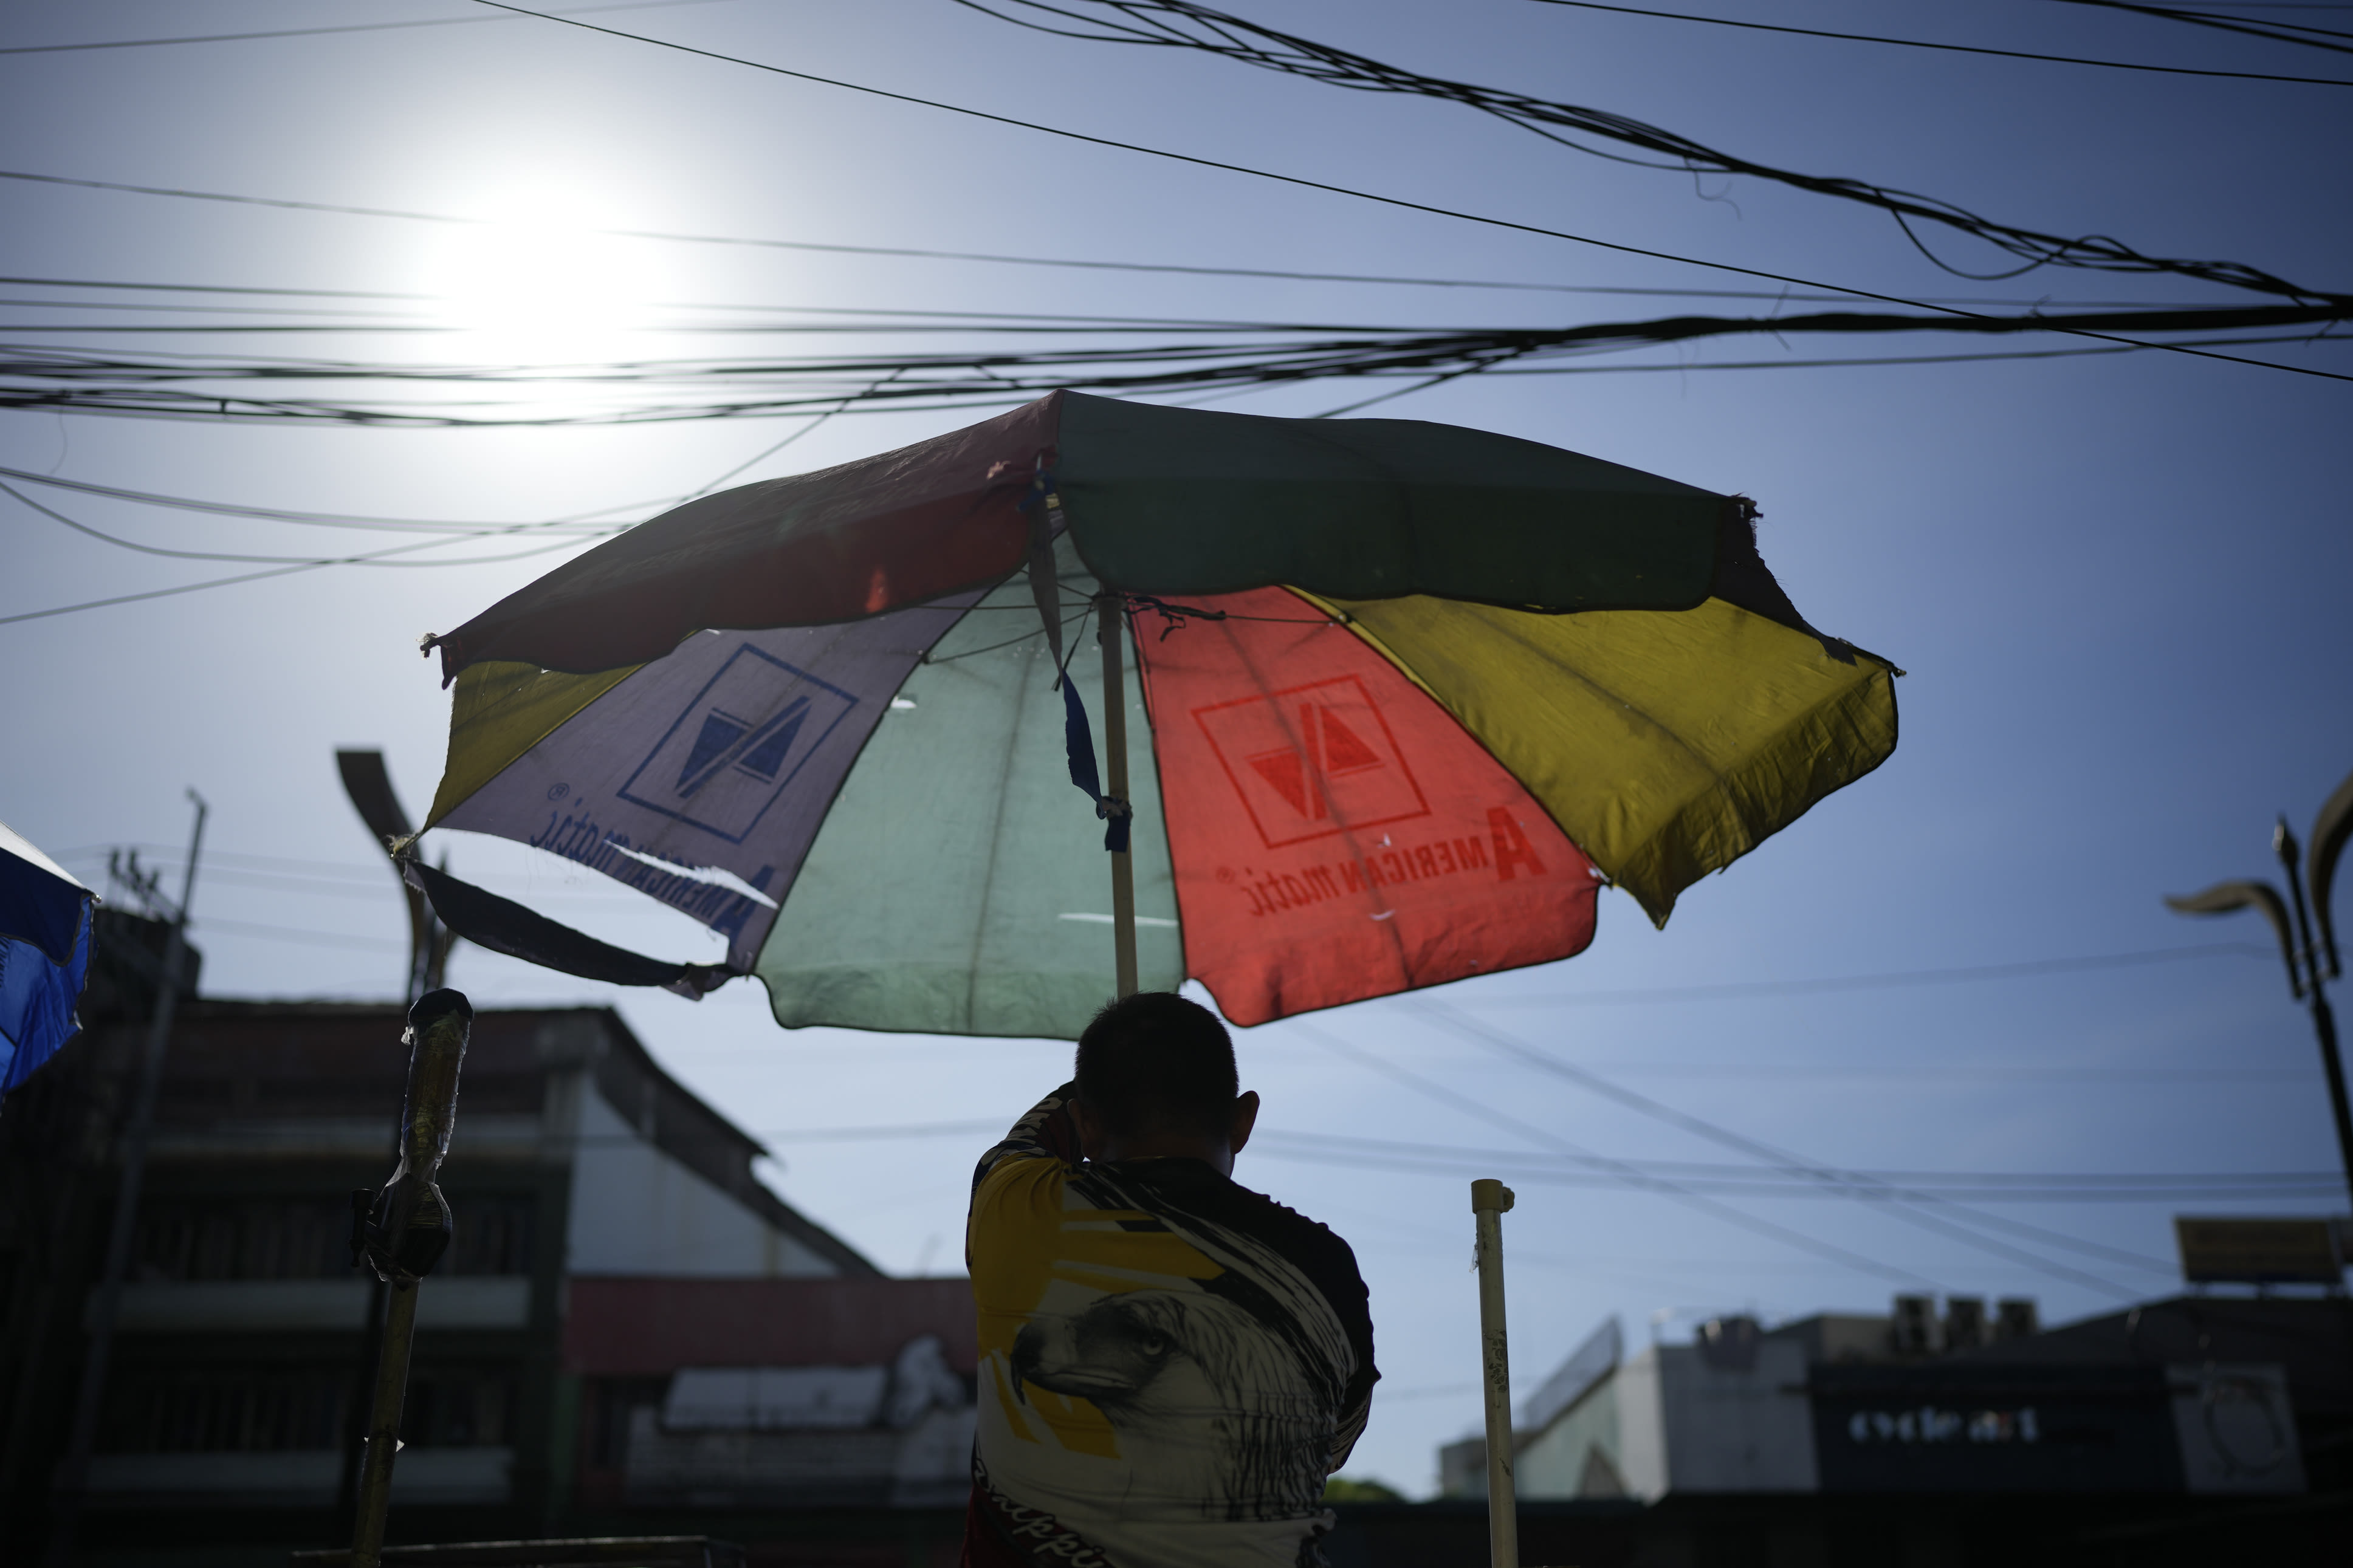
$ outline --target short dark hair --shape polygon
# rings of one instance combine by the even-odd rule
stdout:
[[[1220,1020],[1210,1011],[1172,992],[1138,993],[1104,1006],[1082,1033],[1077,1047],[1074,1076],[1080,1096],[1112,1131],[1125,1136],[1158,1131],[1180,1131],[1215,1137],[1227,1132],[1240,1087],[1231,1040]]]

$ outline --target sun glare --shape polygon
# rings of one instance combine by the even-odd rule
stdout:
[[[560,191],[539,187],[501,195],[492,205],[501,216],[496,223],[450,229],[427,265],[427,289],[447,299],[449,321],[461,329],[462,357],[490,364],[575,365],[607,360],[626,352],[628,339],[649,324],[646,307],[658,279],[645,245],[596,232],[618,225],[617,216]]]

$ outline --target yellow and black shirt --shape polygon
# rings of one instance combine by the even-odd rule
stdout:
[[[979,1162],[968,1222],[967,1256],[979,1317],[978,1425],[965,1562],[975,1568],[1219,1568],[1321,1564],[1320,1538],[1334,1521],[1320,1495],[1363,1429],[1376,1372],[1366,1291],[1346,1243],[1321,1226],[1189,1158],[1082,1163],[1066,1084],[1033,1109]]]

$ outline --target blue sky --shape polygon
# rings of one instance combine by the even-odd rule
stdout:
[[[2328,1172],[2336,1163],[2314,1047],[2257,921],[2186,922],[2158,898],[2267,870],[2273,815],[2304,825],[2353,762],[2344,383],[2165,354],[1816,370],[1672,368],[1820,353],[1762,339],[1588,362],[1600,374],[1464,380],[1381,410],[1518,434],[1760,500],[1765,556],[1812,621],[1902,664],[1903,742],[1891,763],[1685,899],[1664,933],[1606,894],[1599,941],[1577,961],[1449,989],[1442,1003],[1691,1116],[1839,1168],[1983,1173]],[[578,229],[624,227],[973,251],[1624,287],[1747,287],[1724,275],[1067,142],[525,19],[459,27],[0,58],[0,165],[61,176],[515,219],[494,231],[0,182],[0,248],[8,276],[454,293],[476,353],[602,359],[649,343],[628,306],[646,300],[1494,326],[1594,321],[1744,304],[1071,271],[599,239]],[[2347,288],[2348,89],[2161,76],[1789,37],[1506,0],[1448,5],[1236,0],[1250,17],[1421,69],[1625,112],[1771,163],[1904,185],[2014,222]],[[190,784],[216,806],[197,911],[208,990],[245,995],[386,996],[399,984],[404,920],[333,775],[334,747],[380,745],[414,812],[438,779],[448,700],[414,650],[562,557],[470,566],[336,569],[0,626],[14,726],[0,816],[53,853],[181,839]],[[1443,104],[1338,91],[1198,56],[1042,38],[942,0],[719,1],[596,19],[797,69],[1483,215],[1905,297],[2232,302],[2213,288],[2050,269],[1996,284],[1940,274],[1881,216],[1778,188],[1601,163]],[[1856,1260],[1651,1194],[1523,1181],[1508,1226],[1516,1367],[1530,1388],[1606,1314],[1674,1335],[1703,1312],[1880,1309],[1906,1277],[1959,1293],[2036,1295],[2052,1320],[2171,1289],[2169,1213],[2341,1210],[2343,1199],[2010,1205],[1990,1211],[2107,1250],[2032,1243],[2041,1268],[1835,1197],[1721,1200]],[[444,432],[256,427],[0,413],[0,466],[121,487],[293,509],[522,522],[695,489],[784,437],[793,422]],[[612,999],[676,1074],[750,1128],[802,1131],[1008,1120],[1064,1075],[1064,1046],[777,1030],[742,984],[703,1003],[613,992],[463,950],[450,973],[480,1004]],[[1244,1078],[1267,1095],[1269,1131],[1487,1149],[1508,1177],[1544,1155],[1528,1137],[1366,1065],[1366,1054],[1580,1147],[1628,1159],[1739,1162],[1724,1147],[1482,1048],[1412,1006],[1387,1002],[1242,1034]],[[1273,1139],[1240,1173],[1352,1238],[1372,1285],[1386,1389],[1354,1472],[1426,1489],[1436,1447],[1477,1419],[1468,1204],[1460,1175],[1317,1163]],[[954,1268],[973,1135],[776,1140],[782,1192],[893,1269]],[[2043,0],[1939,8],[1782,0],[1742,17],[2104,58],[2328,77],[2334,57]],[[0,496],[0,616],[226,574],[97,543]],[[477,840],[451,845],[455,867],[646,951],[702,955],[701,931],[591,875]],[[255,4],[20,4],[0,19],[0,47],[319,25],[319,7]],[[352,536],[39,492],[91,527],[182,550],[307,554]],[[2231,944],[2249,948],[2026,977],[1763,994],[1704,989]],[[971,422],[977,413],[835,418],[746,479],[812,468]],[[1310,386],[1222,405],[1308,415],[1347,399]],[[328,19],[461,16],[453,3],[340,9]],[[2341,346],[2268,350],[2283,361],[2353,374]],[[1,306],[19,323],[95,319]]]

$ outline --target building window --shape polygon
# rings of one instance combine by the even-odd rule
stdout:
[[[136,1279],[143,1281],[323,1279],[351,1276],[349,1201],[219,1198],[161,1199],[142,1205]],[[448,1194],[456,1217],[454,1245],[436,1272],[460,1275],[515,1275],[531,1273],[533,1205],[530,1196],[459,1194]]]
[[[437,1271],[460,1275],[524,1275],[532,1272],[533,1205],[529,1197],[470,1197],[453,1194],[448,1197],[455,1217],[452,1247]]]
[[[352,1375],[349,1366],[286,1369],[234,1369],[197,1372],[126,1371],[111,1391],[100,1442],[109,1452],[237,1452],[332,1449],[341,1447]],[[512,1371],[429,1368],[412,1374],[403,1408],[402,1442],[417,1447],[511,1447],[514,1436],[518,1382]]]
[[[427,1372],[412,1377],[404,1406],[401,1434],[403,1443],[420,1447],[470,1447],[512,1446],[516,1419],[517,1381],[512,1373],[495,1371]]]
[[[141,1224],[137,1276],[142,1281],[329,1278],[349,1273],[350,1209],[346,1203],[168,1199],[143,1205]]]
[[[332,1448],[341,1442],[343,1408],[352,1373],[346,1368],[133,1373],[115,1380],[101,1436],[101,1447],[114,1452],[269,1451]]]
[[[663,1377],[645,1378],[605,1378],[591,1381],[586,1463],[591,1468],[619,1469],[626,1466],[632,1414],[639,1408],[659,1408],[667,1394],[670,1379]]]

